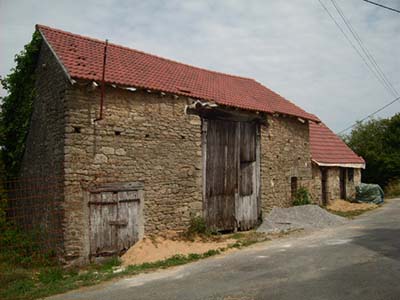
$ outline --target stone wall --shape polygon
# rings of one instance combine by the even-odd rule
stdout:
[[[329,167],[327,171],[327,200],[328,202],[335,199],[340,199],[340,178],[339,176],[340,172],[340,168],[338,167]]]
[[[46,43],[42,44],[36,71],[36,96],[34,100],[33,107],[23,160],[21,165],[19,189],[23,191],[17,196],[25,198],[23,202],[15,204],[33,228],[41,231],[41,236],[52,245],[56,243],[62,249],[62,230],[63,172],[64,138],[64,108],[65,90],[68,83],[65,74]]]
[[[328,202],[336,199],[340,199],[340,176],[339,178],[340,171],[340,167],[327,167],[327,200]],[[311,180],[307,184],[309,188],[312,198],[313,202],[317,204],[322,205],[321,173],[320,167],[313,163],[313,175]],[[353,168],[354,172],[353,180],[349,180],[348,172],[349,168],[346,168],[346,197],[349,201],[355,198],[355,187],[361,183],[361,169],[357,168]]]
[[[68,258],[74,259],[87,257],[88,221],[87,200],[88,188],[96,184],[116,182],[139,181],[144,182],[144,235],[163,235],[169,231],[184,230],[189,223],[191,214],[202,214],[202,163],[201,140],[201,121],[198,116],[185,114],[185,106],[189,103],[186,97],[176,97],[138,90],[134,92],[126,90],[109,88],[106,91],[104,120],[93,122],[99,112],[99,91],[90,91],[89,87],[76,85],[67,92],[66,109],[65,162],[66,232],[66,245]],[[311,179],[311,169],[308,138],[308,123],[302,123],[295,118],[268,116],[268,126],[263,125],[261,131],[261,195],[262,209],[265,213],[274,206],[286,207],[292,205],[290,177],[298,177],[299,186]]]
[[[309,130],[307,122],[303,123],[296,118],[277,116],[268,116],[267,121],[268,125],[261,126],[261,204],[263,213],[268,212],[273,206],[284,207],[288,207],[292,205],[291,192],[291,177],[297,177],[299,187],[308,183],[311,178],[311,163],[309,147]]]
[[[312,203],[319,205],[322,205],[322,189],[321,176],[321,172],[320,167],[316,164],[312,162],[312,178],[309,180],[304,181],[303,185],[307,188],[310,194],[311,199]]]
[[[66,134],[65,139],[65,171],[66,225],[66,242],[67,254],[70,259],[87,256],[89,249],[87,249],[88,231],[87,191],[90,186],[102,183],[137,181],[144,182],[144,235],[164,234],[171,230],[182,230],[187,227],[191,214],[202,214],[202,181],[201,121],[198,116],[184,114],[185,106],[188,100],[184,97],[176,97],[139,90],[136,92],[108,87],[105,94],[104,119],[96,122],[92,121],[98,117],[100,99],[99,90],[91,91],[88,87],[75,85],[67,94]]]
[[[356,194],[356,190],[355,187],[359,185],[361,182],[361,169],[359,168],[354,168],[353,180],[349,180],[349,177],[347,177],[346,184],[346,189],[347,199],[351,200],[355,199]]]

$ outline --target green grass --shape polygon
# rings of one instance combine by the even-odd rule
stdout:
[[[232,234],[231,238],[236,240],[236,242],[228,246],[228,248],[241,248],[246,247],[259,242],[265,241],[270,239],[267,235],[263,233],[259,233],[255,231],[245,232],[236,233]]]
[[[181,265],[217,255],[229,249],[246,247],[258,242],[268,240],[268,237],[264,234],[253,231],[245,233],[236,233],[226,237],[237,240],[224,248],[214,249],[201,254],[176,255],[167,259],[149,263],[145,263],[138,265],[132,265],[122,269],[122,271],[116,272],[117,269],[121,269],[121,261],[116,257],[108,260],[100,264],[92,264],[80,269],[65,269],[57,265],[45,265],[41,266],[33,265],[28,266],[26,265],[15,264],[15,261],[7,261],[8,256],[2,256],[0,252],[0,299],[5,300],[30,300],[61,293],[81,287],[92,285],[115,278],[137,274]]]
[[[350,211],[346,212],[336,211],[328,209],[326,210],[329,212],[333,214],[340,215],[338,216],[349,218],[351,219],[364,213],[372,210],[376,208],[368,208],[370,209],[358,210]]]

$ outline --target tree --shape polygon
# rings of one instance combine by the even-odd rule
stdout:
[[[2,98],[0,110],[0,151],[7,177],[14,176],[18,174],[25,147],[25,141],[28,132],[34,97],[35,97],[35,71],[41,44],[41,37],[39,33],[35,32],[30,43],[25,46],[23,51],[15,56],[16,65],[5,78],[0,78],[0,81],[3,87],[7,92],[7,96]]]
[[[365,123],[358,123],[349,135],[345,136],[344,140],[349,146],[354,151],[365,159],[367,167],[362,173],[362,178],[363,182],[372,183],[377,183],[383,187],[387,185],[390,180],[400,180],[400,112],[388,119],[373,119]]]

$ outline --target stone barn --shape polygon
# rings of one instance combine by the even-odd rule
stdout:
[[[328,204],[330,200],[339,199],[354,199],[355,195],[355,187],[361,183],[361,169],[365,168],[365,163],[364,159],[355,153],[334,133],[322,122],[318,124],[310,122],[310,144],[312,164],[312,187],[310,190],[315,201],[322,205]]]
[[[63,219],[60,229],[63,233],[63,257],[70,263],[85,263],[91,258],[122,253],[144,235],[162,235],[169,231],[185,231],[193,216],[202,216],[210,228],[221,231],[246,230],[255,226],[264,212],[275,206],[290,206],[292,202],[293,182],[300,184],[311,179],[312,173],[309,145],[309,124],[320,120],[254,80],[202,69],[106,42],[39,25],[35,28],[43,38],[36,74],[36,94],[21,172],[21,176],[55,176],[63,178],[62,202]],[[47,221],[43,216],[31,216],[37,220]]]

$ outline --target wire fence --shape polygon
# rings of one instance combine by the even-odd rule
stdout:
[[[63,234],[62,230],[63,214],[62,200],[63,194],[63,182],[61,178],[57,177],[42,177],[38,178],[22,178],[10,180],[0,180],[0,252],[19,252],[23,255],[34,255],[52,252],[55,256],[62,250]]]

